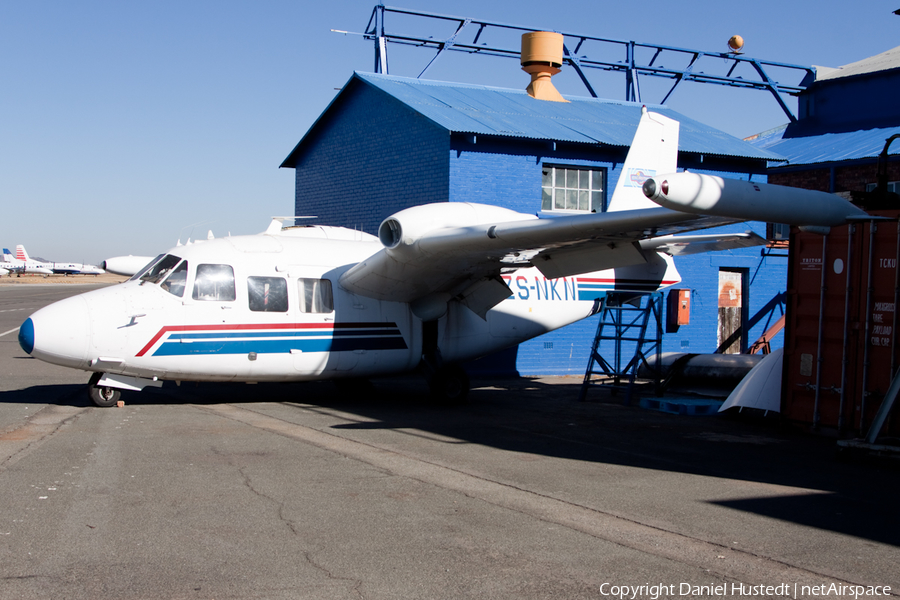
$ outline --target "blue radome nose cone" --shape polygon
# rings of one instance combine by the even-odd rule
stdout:
[[[34,325],[32,319],[28,318],[19,328],[18,340],[21,348],[28,354],[30,355],[34,348],[34,343],[35,339],[34,334]]]

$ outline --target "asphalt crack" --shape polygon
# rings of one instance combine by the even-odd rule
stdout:
[[[254,484],[251,476],[247,473],[246,468],[235,464],[234,456],[213,448],[213,453],[221,457],[225,457],[229,465],[237,470],[242,479],[245,488],[256,497],[274,506],[277,518],[298,541],[302,542],[303,534],[294,521],[285,514],[286,505],[285,501],[274,497],[257,488]],[[365,596],[362,592],[363,581],[355,578],[342,576],[334,573],[323,564],[315,559],[314,554],[320,550],[303,549],[301,552],[307,564],[322,574],[329,580],[335,582],[345,582],[353,585],[351,589],[359,599],[364,600]]]
[[[86,409],[77,407],[57,406],[48,406],[31,416],[24,426],[0,434],[0,470],[4,470],[30,452],[48,440],[62,428],[71,422]]]
[[[817,572],[776,559],[734,548],[727,545],[694,537],[527,489],[505,482],[437,463],[372,444],[342,437],[333,433],[279,419],[242,407],[231,405],[202,406],[202,408],[250,426],[309,443],[315,446],[370,465],[394,475],[457,492],[468,498],[484,502],[534,518],[546,523],[564,527],[633,550],[701,569],[710,574],[747,583],[756,582],[762,574],[815,586],[824,576],[837,583],[856,584],[827,573]]]

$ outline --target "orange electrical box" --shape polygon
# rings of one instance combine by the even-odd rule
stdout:
[[[668,293],[667,298],[666,333],[675,333],[681,325],[690,325],[690,289],[682,289],[671,289]]]

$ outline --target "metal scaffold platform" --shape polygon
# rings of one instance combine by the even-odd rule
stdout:
[[[626,393],[625,402],[629,403],[636,384],[638,370],[643,366],[654,376],[648,381],[656,391],[661,383],[662,314],[662,293],[636,295],[632,294],[610,293],[602,301],[597,331],[592,346],[589,361],[579,396],[579,401],[585,401],[589,388],[598,385],[614,389],[624,389]],[[605,350],[611,361],[602,355]],[[652,363],[647,358],[654,355]],[[611,356],[607,351],[612,348]]]

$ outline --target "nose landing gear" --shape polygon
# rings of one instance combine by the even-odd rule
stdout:
[[[121,391],[116,388],[105,386],[98,386],[97,384],[104,374],[100,373],[94,373],[91,377],[88,386],[88,396],[95,405],[99,407],[109,407],[116,406],[121,397]]]

